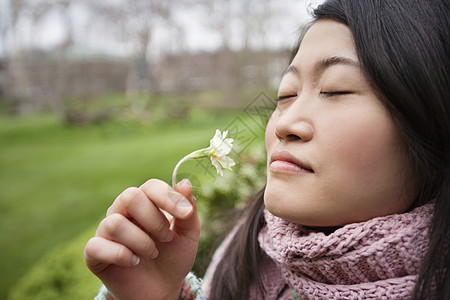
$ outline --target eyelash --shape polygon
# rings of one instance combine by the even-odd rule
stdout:
[[[352,92],[348,91],[341,91],[337,92],[320,92],[320,95],[326,98],[343,95],[349,94]],[[276,98],[275,100],[278,102],[291,99],[297,97],[297,95],[287,95],[289,96],[284,96]]]
[[[291,95],[287,96],[277,97],[276,100],[278,102],[286,100],[297,97],[297,95]]]
[[[352,93],[348,91],[339,91],[337,92],[320,92],[320,95],[327,98],[335,96],[337,96],[344,95]]]

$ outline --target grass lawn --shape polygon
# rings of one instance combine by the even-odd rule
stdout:
[[[207,146],[216,128],[225,129],[236,118],[236,114],[224,114],[193,122],[178,121],[160,125],[144,125],[136,123],[115,121],[105,124],[82,127],[68,127],[61,125],[53,116],[38,116],[23,118],[0,117],[0,271],[0,299],[5,299],[9,289],[27,270],[33,263],[51,248],[72,238],[99,221],[115,197],[128,186],[138,186],[149,178],[155,177],[169,182],[172,170],[178,160],[186,154],[199,148]],[[186,169],[201,173],[198,166],[191,164]]]

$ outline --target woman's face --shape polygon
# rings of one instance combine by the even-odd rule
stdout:
[[[268,210],[279,217],[307,226],[337,226],[366,220],[379,216],[407,211],[414,199],[406,186],[409,174],[403,147],[395,126],[387,110],[378,99],[362,73],[350,30],[343,24],[329,20],[319,20],[308,30],[292,63],[286,71],[279,88],[277,108],[268,123],[266,131],[266,148],[268,156],[268,175],[265,196],[265,204]]]

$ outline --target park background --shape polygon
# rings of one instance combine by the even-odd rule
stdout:
[[[137,186],[154,177],[170,182],[171,173],[177,161],[190,152],[207,146],[216,129],[227,130],[236,141],[232,156],[238,165],[219,178],[207,160],[186,162],[180,169],[178,179],[186,177],[192,181],[203,224],[199,254],[194,269],[199,275],[203,273],[216,240],[226,229],[233,209],[241,208],[249,195],[263,186],[265,180],[264,125],[275,105],[276,89],[298,37],[298,29],[309,20],[308,11],[321,1],[289,0],[133,0],[96,1],[88,0],[1,0],[0,8],[0,299],[92,299],[101,283],[85,268],[82,254],[85,243],[94,233],[107,208],[121,191],[130,186]]]

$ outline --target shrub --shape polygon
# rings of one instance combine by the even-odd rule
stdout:
[[[266,159],[264,143],[257,145],[248,151],[240,154],[239,161],[235,159],[237,163],[231,172],[225,169],[223,177],[217,176],[213,182],[204,186],[201,191],[201,195],[198,208],[202,219],[202,229],[197,257],[193,270],[198,275],[203,276],[214,250],[218,247],[225,236],[232,228],[235,224],[240,216],[239,211],[245,206],[248,201],[249,197],[256,193],[264,186],[266,179]]]
[[[56,247],[49,252],[36,263],[25,276],[21,278],[11,291],[9,299],[13,300],[34,299],[32,300],[71,299],[93,299],[97,293],[101,283],[87,268],[84,263],[83,253],[83,249],[86,242],[93,234],[93,230],[91,229],[69,242]]]

